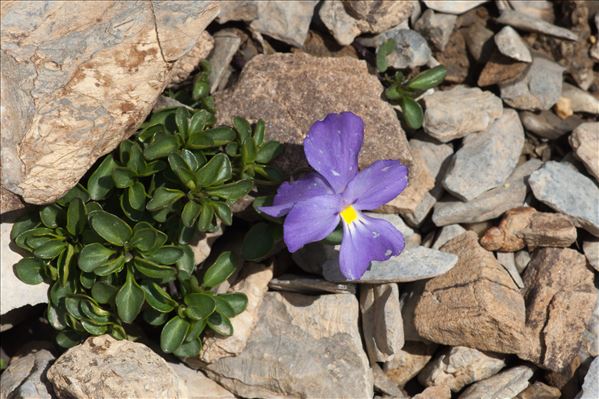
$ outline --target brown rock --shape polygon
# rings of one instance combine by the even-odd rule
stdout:
[[[519,207],[507,211],[498,226],[489,228],[479,242],[486,249],[491,251],[514,252],[523,249],[526,245],[530,250],[539,247],[569,247],[577,238],[576,228],[570,218],[562,214],[554,213],[537,212],[533,207]]]
[[[396,354],[392,360],[384,364],[384,371],[387,376],[399,386],[402,387],[422,370],[431,359],[438,345],[412,341],[408,341],[400,351]]]
[[[117,1],[85,2],[13,1],[3,3],[1,20],[2,58],[1,78],[2,92],[2,183],[4,188],[23,197],[26,202],[39,204],[53,201],[68,191],[99,157],[111,151],[125,138],[132,134],[150,111],[156,99],[170,81],[170,72],[175,62],[182,58],[197,44],[204,29],[218,13],[217,2],[121,2]]]
[[[527,70],[530,65],[529,63],[516,61],[496,51],[494,51],[480,74],[477,84],[482,87],[497,84],[514,82]]]
[[[285,153],[276,162],[287,174],[307,166],[301,145],[311,125],[316,121],[322,119],[329,113],[351,111],[362,117],[365,123],[365,141],[360,157],[360,166],[364,167],[379,159],[399,159],[410,167],[410,181],[420,181],[418,168],[414,165],[407,141],[393,108],[380,98],[383,88],[377,78],[368,73],[366,62],[346,57],[336,58],[320,58],[301,53],[265,55],[255,56],[245,67],[236,86],[232,89],[215,95],[218,123],[228,123],[235,115],[241,115],[251,120],[265,119],[267,139],[274,139],[284,144]],[[407,189],[395,201],[400,201],[411,194]]]
[[[564,369],[575,356],[582,342],[582,335],[591,317],[597,296],[593,281],[593,272],[589,269],[585,256],[572,249],[544,248],[537,251],[527,268],[523,277],[525,288],[524,295],[527,303],[525,339],[519,357],[532,361],[544,368],[556,371]]]
[[[457,265],[444,275],[432,279],[427,282],[423,293],[416,307],[414,320],[417,331],[421,336],[434,342],[455,346],[459,345],[482,350],[504,353],[519,353],[525,318],[524,299],[510,276],[496,260],[494,256],[479,245],[476,233],[468,231],[446,243],[440,250],[455,254],[460,258]]]
[[[20,199],[20,197],[0,186],[0,215],[4,216],[5,213],[21,210],[25,207],[25,203]]]
[[[324,36],[317,32],[313,31],[309,31],[306,41],[301,49],[295,47],[290,50],[293,52],[304,52],[317,57],[346,57],[358,58],[358,54],[354,47],[350,46],[342,46],[329,37]]]
[[[515,399],[558,399],[561,397],[561,393],[559,389],[552,387],[541,382],[537,381],[522,392],[518,394]]]
[[[451,392],[448,386],[440,385],[436,386],[429,387],[420,393],[412,397],[412,399],[451,399]]]
[[[207,58],[214,47],[214,39],[207,31],[202,32],[198,41],[194,47],[190,51],[177,61],[174,64],[170,73],[171,79],[169,87],[176,85],[186,80],[189,76],[198,66],[201,61]]]
[[[467,55],[466,44],[462,30],[455,30],[452,34],[443,52],[435,53],[435,58],[443,65],[447,68],[446,81],[454,83],[462,83],[466,79],[470,65],[470,63]]]

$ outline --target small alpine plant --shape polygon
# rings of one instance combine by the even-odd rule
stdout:
[[[293,253],[309,243],[323,240],[333,232],[341,222],[343,226],[343,235],[340,251],[340,271],[349,280],[359,279],[369,267],[371,261],[382,261],[399,254],[404,249],[404,237],[391,223],[384,220],[367,216],[362,211],[376,209],[390,201],[402,192],[408,184],[408,168],[397,160],[378,160],[363,170],[358,171],[358,156],[364,140],[364,123],[360,117],[350,112],[337,114],[329,114],[322,120],[314,123],[304,141],[304,151],[308,162],[314,171],[294,181],[282,183],[275,195],[272,206],[259,207],[260,211],[272,217],[286,216],[283,227],[284,241],[289,251]]]

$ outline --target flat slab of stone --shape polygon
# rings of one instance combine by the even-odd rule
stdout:
[[[524,62],[532,62],[532,57],[530,51],[525,43],[515,30],[509,26],[506,26],[493,37],[499,51],[504,55],[513,59]]]
[[[584,380],[582,387],[582,394],[579,399],[593,399],[599,397],[599,358],[595,358],[591,363]]]
[[[524,31],[541,33],[569,40],[575,41],[579,38],[574,32],[547,22],[543,20],[517,11],[507,9],[502,11],[501,16],[495,20],[501,24],[508,25]]]
[[[375,261],[371,262],[371,266],[360,279],[351,282],[359,284],[376,284],[394,282],[408,282],[432,278],[443,274],[452,269],[456,264],[458,260],[457,256],[449,253],[420,246],[414,248],[405,250],[399,255],[383,262]],[[326,280],[337,282],[350,282],[343,277],[339,270],[338,260],[334,259],[330,259],[323,264],[323,275]]]
[[[462,86],[457,86],[449,90],[436,92],[423,98],[425,105],[423,127],[425,132],[432,137],[442,142],[446,142],[475,133],[486,131],[493,122],[502,115],[503,109],[501,100],[489,91],[483,91],[478,88],[470,88]]]
[[[599,188],[596,183],[576,170],[573,166],[553,161],[549,161],[531,175],[528,182],[536,198],[552,208],[571,217],[576,225],[583,228],[599,238]]]
[[[524,131],[516,111],[508,109],[484,132],[466,137],[461,148],[454,154],[448,171],[443,181],[443,185],[448,192],[464,201],[472,200],[487,191],[499,186],[505,182],[514,170],[524,146]]]
[[[373,376],[367,357],[363,350],[358,324],[358,301],[353,295],[337,294],[314,296],[288,293],[268,292],[260,309],[260,319],[244,351],[236,357],[223,358],[206,366],[205,371],[210,377],[238,396],[266,398],[297,397],[369,399],[373,397]]]
[[[518,366],[502,372],[494,376],[474,384],[467,388],[459,397],[459,399],[485,399],[508,398],[513,398],[529,386],[529,379],[533,376],[534,372],[533,368],[526,366]]]
[[[564,120],[553,113],[553,111],[545,110],[538,113],[527,111],[523,111],[519,113],[523,125],[526,130],[540,137],[552,140],[559,138],[565,134],[573,131],[576,127],[582,123],[582,119],[578,116],[574,115]]]
[[[419,373],[431,359],[434,353],[437,348],[436,344],[413,341],[407,341],[401,351],[395,354],[391,361],[384,363],[383,369],[386,375],[396,384],[402,387]]]
[[[599,240],[587,240],[589,241],[584,241],[583,246],[583,250],[586,257],[590,264],[595,270],[599,271]]]
[[[352,294],[356,294],[356,287],[354,284],[344,283],[334,283],[322,279],[288,274],[285,274],[271,280],[268,287],[272,290],[308,294],[328,294],[332,293],[337,294],[341,294],[345,293]]]
[[[309,27],[317,0],[306,0],[304,1],[281,2],[273,1],[263,1],[257,2],[257,18],[251,22],[250,27],[257,32],[267,35],[296,47],[302,47],[308,34]]]

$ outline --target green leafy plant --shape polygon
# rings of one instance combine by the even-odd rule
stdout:
[[[11,236],[15,244],[30,254],[13,266],[16,277],[28,284],[49,283],[47,317],[50,324],[58,331],[57,342],[64,347],[75,345],[88,335],[110,334],[118,339],[127,338],[129,325],[141,319],[151,326],[161,328],[160,344],[163,351],[183,357],[196,355],[201,347],[201,335],[206,329],[223,336],[234,334],[230,319],[246,309],[247,297],[239,293],[217,294],[214,289],[234,273],[236,261],[230,252],[224,252],[209,266],[197,270],[189,241],[202,232],[215,231],[220,223],[230,225],[233,220],[232,205],[260,184],[278,184],[282,174],[268,164],[282,151],[278,143],[264,140],[265,124],[261,120],[253,126],[243,118],[236,117],[232,126],[217,126],[212,98],[208,95],[207,66],[202,69],[191,87],[170,95],[190,105],[154,112],[131,139],[122,142],[116,150],[99,161],[86,178],[55,203],[45,206],[14,225]]]
[[[401,107],[402,113],[402,118],[405,124],[412,129],[418,129],[422,126],[423,120],[423,111],[421,106],[416,99],[426,91],[437,86],[442,83],[446,75],[447,71],[445,67],[441,65],[422,72],[411,78],[407,78],[401,71],[393,71],[389,72],[387,57],[395,51],[396,43],[392,38],[383,43],[377,48],[376,57],[376,63],[377,69],[382,75],[382,79],[386,86],[384,93],[385,98],[390,102]]]

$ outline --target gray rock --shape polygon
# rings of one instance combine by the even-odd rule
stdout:
[[[437,237],[432,246],[433,249],[439,249],[447,242],[456,237],[460,235],[467,230],[458,224],[450,224],[452,225],[443,226],[440,230]]]
[[[529,179],[529,184],[536,198],[552,208],[571,217],[576,225],[585,229],[594,235],[599,237],[599,196],[599,187],[589,178],[580,173],[573,168],[565,164],[553,161],[549,161],[541,168],[532,174]]]
[[[557,102],[561,95],[562,85],[562,75],[564,68],[558,64],[541,57],[534,57],[531,66],[526,72],[524,76],[515,82],[500,85],[501,98],[510,106],[517,109],[528,110],[546,110],[550,108]]]
[[[524,62],[532,62],[532,56],[526,44],[514,29],[509,26],[506,26],[493,37],[499,51],[504,55],[513,59]]]
[[[519,393],[528,387],[530,379],[535,371],[529,366],[519,366],[507,370],[489,378],[476,383],[467,388],[459,397],[459,399],[485,399],[508,398],[513,398]]]
[[[599,182],[599,122],[587,122],[576,127],[569,138],[570,145],[575,152],[577,158],[581,160],[588,171],[593,177],[594,175],[596,181]]]
[[[406,341],[410,341],[421,342],[429,344],[433,344],[432,342],[422,337],[416,329],[414,322],[415,309],[420,297],[424,290],[425,284],[427,280],[418,281],[402,285],[402,290],[400,294],[400,301],[402,309],[402,316],[404,323],[404,337]]]
[[[516,268],[515,255],[513,252],[497,252],[496,256],[498,261],[506,270],[510,275],[518,288],[523,288],[524,284],[521,277],[517,267]]]
[[[449,90],[436,92],[424,97],[425,109],[423,125],[424,130],[427,134],[444,143],[470,134],[486,131],[493,122],[502,115],[503,109],[501,100],[489,91],[483,91],[478,88],[469,88],[462,86],[457,86]]]
[[[583,112],[595,115],[599,114],[599,100],[590,93],[568,83],[563,82],[561,97],[569,99],[569,106],[573,112]]]
[[[260,319],[244,351],[236,357],[228,357],[206,366],[205,372],[213,379],[238,396],[268,398],[282,397],[361,398],[373,398],[373,379],[367,356],[363,351],[358,325],[358,302],[353,295],[337,294],[318,296],[307,296],[298,294],[269,292],[266,296],[260,310]]]
[[[462,14],[486,2],[488,0],[423,0],[424,4],[429,8],[440,12],[452,14]]]
[[[596,399],[599,395],[599,358],[595,358],[591,363],[584,380],[582,387],[582,394],[579,399]]]
[[[554,4],[550,1],[546,0],[509,0],[509,6],[515,10],[521,13],[530,15],[530,16],[544,20],[550,23],[553,23],[555,18],[553,7]]]
[[[599,299],[595,305],[590,319],[583,334],[582,341],[582,348],[587,352],[589,356],[594,357],[599,356]],[[599,298],[599,291],[598,296]]]
[[[524,271],[528,265],[531,259],[530,253],[526,250],[521,250],[515,253],[515,264],[516,268],[520,274],[524,272]]]
[[[456,24],[457,16],[448,14],[435,13],[432,9],[427,9],[413,27],[430,41],[435,48],[441,51],[443,51],[449,40],[451,34]]]
[[[492,376],[499,372],[506,365],[503,356],[490,353],[486,353],[475,349],[461,346],[456,346],[443,353],[427,364],[418,376],[418,381],[425,386],[431,386],[444,385],[450,388],[454,392],[458,392],[465,386]]]
[[[385,374],[385,373],[377,363],[374,363],[372,368],[374,380],[374,386],[375,390],[381,392],[394,398],[400,399],[407,398],[403,392],[393,380]]]
[[[400,213],[405,220],[406,220],[408,224],[415,227],[419,227],[424,220],[428,215],[432,209],[433,209],[434,205],[441,196],[443,191],[441,187],[434,187],[431,191],[426,193],[420,202],[414,210],[399,211]]]
[[[434,208],[432,219],[437,226],[443,226],[458,223],[474,223],[494,219],[510,209],[520,206],[524,204],[527,192],[527,186],[526,182],[529,175],[542,166],[542,162],[537,159],[532,159],[516,168],[512,174],[504,184],[484,193],[473,200],[466,202],[458,201],[451,199],[438,201]]]
[[[453,153],[453,146],[450,144],[445,144],[416,139],[412,139],[408,141],[413,154],[417,153],[424,161],[430,174],[438,180],[443,176],[446,169],[449,158]]]
[[[595,270],[599,271],[599,240],[588,240],[583,242],[583,250],[586,257],[589,263]]]
[[[535,17],[512,10],[504,10],[496,21],[499,23],[511,26],[524,31],[541,33],[557,37],[574,41],[578,40],[578,36],[573,32],[567,29],[557,26]]]
[[[340,294],[347,293],[352,294],[356,294],[356,288],[354,284],[340,283],[332,283],[318,278],[306,277],[288,274],[284,274],[270,281],[269,286],[271,290],[301,293],[306,294],[331,294],[329,293]]]
[[[576,116],[572,116],[565,119],[561,119],[551,111],[545,110],[538,113],[527,111],[521,111],[519,115],[523,125],[527,131],[529,131],[542,138],[554,140],[573,130],[582,123],[582,119]]]
[[[169,363],[169,365],[173,371],[177,374],[183,388],[187,390],[185,397],[187,399],[235,399],[235,396],[215,382],[211,380],[200,371],[188,367],[181,363]]]
[[[464,201],[472,200],[481,194],[504,183],[513,171],[522,151],[524,144],[524,132],[517,113],[513,110],[504,110],[503,115],[492,124],[486,132],[470,136],[465,139],[462,148],[454,154],[450,168],[443,181],[443,185],[447,191]]]
[[[260,33],[267,35],[296,47],[302,47],[307,37],[310,23],[312,19],[314,8],[318,1],[316,0],[293,0],[284,2],[278,1],[263,1],[257,2],[258,8],[258,18],[253,20],[250,25],[250,28]]]
[[[366,348],[371,364],[378,362],[385,362],[391,360],[400,351],[404,344],[404,340],[403,323],[399,298],[399,292],[397,284],[392,283],[388,284],[370,285],[363,286],[360,290],[360,305],[362,324],[362,335],[366,344]]]
[[[46,343],[34,342],[29,344],[26,348],[22,348],[17,355],[12,358],[8,366],[3,372],[0,381],[0,397],[15,399],[21,398],[42,399],[52,399],[52,388],[48,383],[46,376],[46,372],[55,358],[47,348],[52,346]]]
[[[391,39],[395,40],[396,45],[394,51],[387,57],[388,65],[397,69],[413,68],[427,64],[432,56],[431,50],[423,36],[419,33],[415,31],[401,27],[398,27],[375,36],[370,42],[374,47],[378,47],[387,40]],[[369,43],[368,41],[361,41],[361,43]]]
[[[250,0],[229,0],[220,2],[219,5],[220,11],[216,19],[221,24],[231,21],[252,21],[258,17],[258,2]]]
[[[241,45],[241,38],[236,34],[234,29],[224,29],[214,34],[214,48],[208,60],[210,63],[210,72],[209,76],[210,90],[211,94],[217,89],[225,77],[225,73],[230,64],[233,57]]]
[[[410,249],[404,250],[401,254],[386,261],[381,262],[377,261],[371,262],[371,266],[359,280],[353,281],[356,283],[377,284],[395,282],[408,282],[431,278],[445,273],[453,267],[457,262],[457,256],[436,250],[423,247],[417,247]],[[323,266],[323,275],[328,281],[343,282],[347,281],[340,273],[337,260],[327,260]]]

